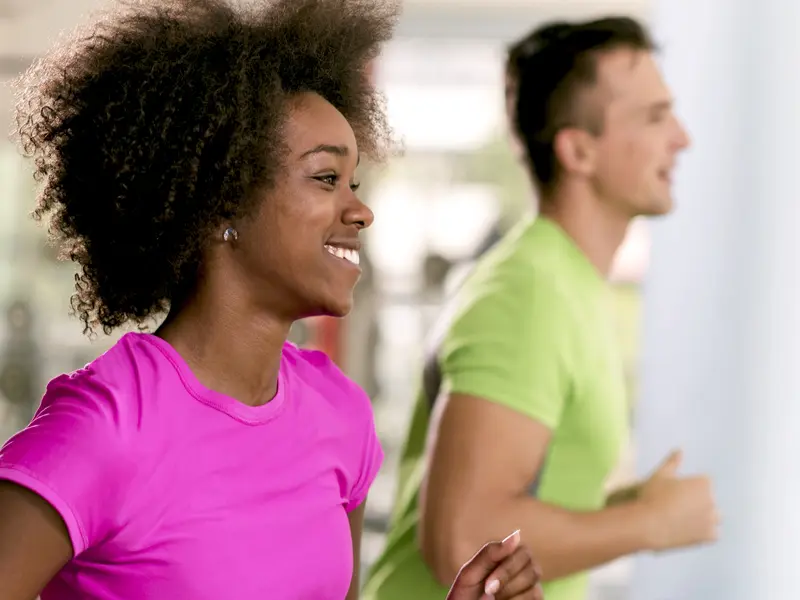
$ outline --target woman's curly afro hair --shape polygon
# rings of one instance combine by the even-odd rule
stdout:
[[[43,184],[33,216],[39,220],[49,218],[49,230],[65,256],[80,265],[72,306],[89,334],[99,327],[107,333],[126,323],[139,324],[168,310],[197,280],[203,248],[227,220],[253,214],[259,191],[269,187],[282,167],[286,147],[281,132],[292,94],[315,91],[329,101],[346,117],[355,131],[361,154],[381,159],[390,142],[382,97],[370,84],[366,68],[392,34],[399,10],[396,0],[263,0],[244,8],[234,8],[221,0],[166,0],[128,3],[31,68],[21,79],[16,132],[25,154],[35,159],[35,177]]]

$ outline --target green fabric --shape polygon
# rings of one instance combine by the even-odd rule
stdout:
[[[573,510],[595,510],[604,507],[606,478],[616,465],[629,428],[623,367],[613,329],[608,286],[584,255],[555,223],[541,217],[519,226],[480,260],[458,293],[455,311],[437,355],[444,390],[481,397],[508,406],[554,430],[548,455],[532,493],[542,501]],[[385,551],[370,571],[362,598],[366,600],[442,600],[448,590],[438,585],[420,557],[415,541],[418,515],[418,493],[423,474],[423,457],[432,401],[422,391],[418,397],[400,464],[398,491]],[[546,584],[545,595],[548,600],[582,600],[586,594],[587,575],[581,574]]]

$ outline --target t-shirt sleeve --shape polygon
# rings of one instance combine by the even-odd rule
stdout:
[[[383,463],[384,455],[375,424],[374,415],[369,397],[359,389],[360,416],[358,430],[356,436],[360,443],[357,458],[357,467],[356,476],[347,501],[345,508],[348,513],[356,509],[364,502],[373,483]]]
[[[470,299],[454,320],[440,350],[440,363],[444,383],[450,393],[460,393],[483,398],[509,407],[553,429],[557,426],[570,393],[570,347],[574,320],[569,315],[569,306],[556,287],[547,277],[528,272],[489,283]]]
[[[118,426],[119,416],[112,392],[97,385],[88,387],[65,375],[51,383],[36,415],[30,425],[7,441],[0,451],[0,479],[15,483],[39,495],[55,509],[64,521],[76,556],[108,535],[116,527],[115,511],[122,503],[125,493],[124,483],[130,476],[131,464],[123,449],[122,436]]]

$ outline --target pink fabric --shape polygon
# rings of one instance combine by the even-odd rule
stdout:
[[[321,353],[285,346],[280,370],[278,395],[268,404],[252,408],[203,387],[173,348],[155,336],[131,333],[85,369],[53,380],[31,425],[8,441],[0,452],[0,478],[17,482],[45,498],[63,517],[77,555],[46,588],[41,600],[144,600],[148,599],[237,600],[344,600],[352,575],[352,543],[347,513],[363,502],[383,459],[368,397]]]

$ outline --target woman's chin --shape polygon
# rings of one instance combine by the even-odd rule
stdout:
[[[348,302],[343,302],[334,306],[329,307],[323,314],[325,316],[337,318],[342,318],[347,316],[351,312],[353,304],[352,299]]]
[[[346,317],[351,311],[353,307],[353,295],[352,292],[338,296],[331,296],[325,299],[325,302],[321,303],[316,316],[322,316],[338,318]]]

